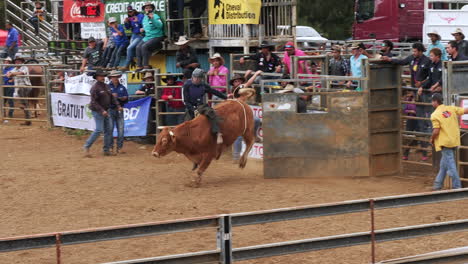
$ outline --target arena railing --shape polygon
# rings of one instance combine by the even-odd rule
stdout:
[[[373,264],[376,260],[376,244],[384,242],[457,232],[468,231],[468,219],[409,226],[378,230],[375,229],[376,222],[375,211],[378,210],[456,201],[468,199],[468,189],[455,190],[382,197],[316,205],[285,208],[261,211],[218,215],[172,221],[166,221],[90,229],[23,236],[9,237],[0,239],[0,252],[6,252],[55,247],[57,264],[61,264],[62,246],[132,238],[210,229],[216,229],[217,241],[217,248],[212,250],[151,258],[112,262],[107,264],[154,263],[176,263],[180,264],[215,263],[229,264],[238,261],[271,257],[275,256],[371,244],[370,255]],[[233,227],[270,223],[354,213],[368,212],[370,220],[369,231],[315,238],[274,243],[232,249]]]

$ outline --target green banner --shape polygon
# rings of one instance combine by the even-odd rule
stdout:
[[[155,14],[159,15],[164,24],[164,28],[166,29],[166,9],[165,0],[146,1],[136,0],[105,0],[105,14],[106,24],[109,17],[116,17],[118,24],[123,24],[125,19],[128,15],[127,14],[127,7],[130,5],[136,10],[141,13],[143,13],[142,8],[145,2],[152,2],[155,7]],[[130,35],[131,33],[129,30],[125,32]]]

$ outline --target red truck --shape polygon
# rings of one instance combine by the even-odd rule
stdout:
[[[353,39],[359,40],[362,39],[374,39],[381,40],[388,39],[394,41],[409,41],[422,40],[422,35],[424,19],[424,0],[355,0],[355,18],[353,26]]]

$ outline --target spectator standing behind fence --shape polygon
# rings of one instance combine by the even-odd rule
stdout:
[[[363,76],[362,67],[362,61],[367,58],[366,56],[362,54],[364,49],[362,44],[360,43],[354,43],[351,48],[352,52],[352,56],[350,58],[350,62],[351,76],[356,77],[361,77]],[[347,88],[351,88],[352,84],[358,84],[356,89],[354,90],[358,91],[362,91],[362,90],[360,86],[360,81],[348,81],[346,84]]]
[[[15,57],[15,56],[18,51],[19,38],[19,34],[17,30],[13,27],[12,23],[8,22],[6,22],[6,28],[8,32],[6,43],[6,47],[4,49],[4,58],[6,57],[11,57],[14,61]]]
[[[403,112],[405,116],[416,117],[416,111],[415,96],[413,91],[407,91],[404,100],[405,101],[407,102],[404,106]],[[412,119],[406,119],[406,131],[419,131],[418,127],[418,120]],[[409,148],[405,148],[403,152],[402,160],[408,160],[409,158],[410,149]],[[413,140],[409,141],[408,146],[416,146],[418,145],[418,141],[416,140]]]
[[[96,128],[87,140],[83,148],[85,157],[91,157],[90,152],[90,148],[98,138],[102,132],[104,132],[103,153],[105,156],[109,156],[113,155],[111,151],[111,146],[113,139],[113,124],[109,113],[111,105],[112,104],[116,105],[118,111],[123,111],[119,103],[112,93],[108,85],[104,83],[106,73],[100,70],[99,70],[93,75],[97,82],[91,87],[90,94],[91,100],[89,106],[96,124]]]
[[[143,27],[141,31],[144,35],[143,39],[138,44],[136,48],[137,63],[138,63],[137,71],[140,71],[144,69],[150,69],[149,60],[153,52],[159,49],[161,49],[164,38],[164,31],[163,24],[161,19],[158,15],[154,13],[155,9],[155,5],[150,2],[146,2],[142,8],[145,14],[143,21]]]
[[[109,114],[111,118],[112,122],[112,132],[116,127],[117,131],[117,147],[115,153],[119,154],[123,154],[126,152],[122,151],[124,140],[124,118],[123,111],[118,109],[118,105],[111,103],[109,110]],[[120,83],[120,78],[122,77],[122,73],[114,70],[108,76],[110,79],[109,87],[113,95],[117,100],[122,109],[127,102],[128,104],[128,93],[126,87]],[[114,142],[113,137],[111,143],[109,147],[112,152],[113,150]]]
[[[392,52],[394,45],[392,41],[388,40],[384,40],[382,44],[381,45],[380,54],[381,56],[385,56],[391,58],[395,55]]]
[[[41,2],[37,1],[36,3],[35,1],[35,8],[32,17],[27,20],[32,24],[35,29],[35,34],[38,35],[39,33],[39,23],[45,20],[46,11]]]
[[[177,81],[178,77],[174,75],[168,75],[161,80],[166,83],[167,86],[171,86],[173,87],[164,88],[161,98],[167,102],[167,112],[173,113],[178,112],[185,113],[185,106],[182,99],[182,90],[183,82]],[[170,114],[166,116],[165,121],[167,126],[175,126],[184,122],[184,114]]]
[[[448,60],[451,61],[463,61],[468,60],[468,57],[464,56],[463,54],[459,52],[459,45],[455,42],[457,41],[449,41],[449,42],[447,45],[447,51],[450,56]]]
[[[81,68],[80,69],[81,72],[83,72],[87,69],[88,70],[93,70],[99,65],[101,54],[100,49],[97,47],[95,38],[91,36],[88,40],[88,47],[84,50]],[[90,76],[93,73],[89,73]]]
[[[13,70],[15,68],[12,66],[4,66],[3,71],[3,84],[6,85],[14,85],[14,81],[12,77],[7,77],[7,73]],[[13,97],[14,92],[15,88],[13,87],[4,87],[4,96],[9,97]],[[13,108],[14,106],[14,99],[5,99],[3,103],[8,105],[8,107]],[[12,64],[12,58],[8,57],[4,59],[3,63],[9,65],[7,64]],[[9,109],[8,112],[8,118],[12,118],[14,113],[14,109]],[[4,114],[4,116],[7,116],[6,111],[5,109]],[[8,120],[4,120],[4,123],[8,123]]]
[[[179,47],[179,49],[176,54],[176,67],[178,68],[182,68],[183,74],[187,77],[191,76],[195,68],[199,67],[200,65],[197,58],[196,54],[193,48],[189,46],[189,40],[187,40],[185,36],[180,36],[178,42],[174,43]]]
[[[441,37],[438,33],[437,31],[433,30],[433,31],[427,34],[431,41],[432,42],[428,45],[427,50],[425,53],[425,55],[429,57],[430,55],[430,51],[434,49],[434,48],[438,48],[441,52],[441,60],[445,61],[449,59],[448,58],[446,50],[443,44],[441,44]]]
[[[27,86],[31,86],[31,82],[29,76],[29,71],[28,67],[23,65],[18,65],[26,63],[24,57],[17,56],[14,61],[15,64],[19,64],[13,69],[7,73],[7,77],[13,77],[14,81],[14,85],[19,87],[15,87],[13,97],[28,97],[32,90],[33,89]],[[24,109],[25,119],[30,119],[30,114],[28,101],[27,99],[20,100],[21,108]],[[31,125],[31,121],[26,121],[20,125]]]
[[[127,12],[128,16],[124,22],[125,28],[132,31],[132,33],[129,46],[127,48],[127,55],[126,60],[123,67],[118,68],[124,71],[128,71],[130,66],[132,63],[135,56],[136,50],[137,45],[142,41],[143,37],[141,30],[143,24],[144,14],[140,13],[131,6],[127,6]]]
[[[452,34],[455,38],[458,48],[458,51],[461,55],[466,56],[468,57],[468,42],[466,39],[465,41],[465,36],[462,30],[463,29],[457,28],[455,32],[452,33]]]
[[[291,72],[292,56],[306,56],[306,53],[303,51],[295,48],[294,43],[290,41],[285,44],[284,49],[285,49],[284,56],[282,61],[285,66],[284,71],[284,73],[288,74],[292,74]],[[306,61],[302,60],[297,62],[296,69],[296,73],[300,74],[311,73],[308,69],[306,63]]]
[[[111,59],[109,63],[108,68],[113,69],[117,69],[118,64],[119,66],[120,59],[122,55],[127,47],[129,43],[128,39],[125,33],[124,27],[122,25],[118,24],[116,18],[112,17],[110,17],[108,21],[109,23],[110,30],[111,30],[115,45],[115,48],[111,56]]]
[[[114,39],[109,23],[108,24],[108,28],[107,26],[106,31],[107,37],[104,39],[103,44],[103,52],[101,56],[101,61],[98,63],[100,67],[106,68],[110,61],[115,48],[115,44]]]
[[[348,76],[351,74],[349,60],[345,59],[341,54],[341,47],[337,46],[333,46],[335,47],[332,47],[332,57],[329,62],[329,69],[328,73],[329,75],[342,76]],[[347,82],[343,81],[333,81],[333,85],[341,86],[345,84]]]
[[[447,172],[452,179],[452,188],[455,189],[462,188],[455,158],[455,151],[456,147],[460,146],[460,139],[459,116],[468,113],[468,109],[464,109],[456,106],[447,106],[443,105],[443,98],[441,94],[435,93],[432,97],[432,104],[435,109],[431,116],[431,118],[433,129],[431,140],[431,142],[434,146],[436,151],[442,151],[442,155],[439,172],[434,182],[433,189],[434,191],[441,190],[443,185]]]
[[[228,68],[224,66],[225,62],[223,57],[218,53],[215,53],[209,60],[212,66],[211,66],[209,71],[208,74],[208,79],[209,85],[218,91],[223,93],[226,94],[227,80],[229,72]],[[213,96],[212,100],[221,100],[217,96]]]
[[[263,41],[259,48],[260,48],[260,52],[256,53],[255,55],[249,56],[245,56],[240,58],[240,64],[244,64],[246,59],[255,60],[256,62],[256,68],[255,72],[259,71],[259,70],[265,73],[281,73],[281,59],[275,54],[272,52],[275,50],[275,46],[265,41]],[[261,76],[261,75],[256,78],[255,83],[259,84],[262,79],[275,79],[278,77],[270,76]],[[254,71],[248,70],[244,77],[249,78]]]

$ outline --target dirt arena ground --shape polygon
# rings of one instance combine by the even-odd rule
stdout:
[[[81,148],[85,138],[67,134],[60,128],[53,129],[41,128],[36,124],[31,127],[22,127],[11,123],[0,127],[0,237],[23,235],[148,222],[229,213],[334,202],[347,200],[427,191],[431,185],[433,173],[414,167],[400,176],[376,178],[351,178],[291,179],[269,180],[263,178],[261,163],[250,161],[246,169],[241,170],[231,163],[228,155],[212,164],[205,176],[201,188],[195,189],[186,186],[191,165],[183,156],[173,154],[163,159],[156,159],[150,156],[152,146],[126,142],[127,153],[114,157],[103,157],[100,152],[101,140],[93,148],[94,159],[82,158]],[[197,232],[69,246],[62,248],[63,263],[100,263],[121,260],[215,249],[216,238],[214,229]],[[235,228],[233,242],[236,247],[364,231],[368,231],[370,226],[368,212],[345,215]],[[438,204],[380,211],[376,213],[377,229],[468,218],[468,201]],[[377,259],[381,260],[468,245],[468,232],[377,244]],[[370,263],[370,245],[360,246],[248,261],[240,263],[321,263]],[[0,263],[55,263],[55,248],[0,253]]]

